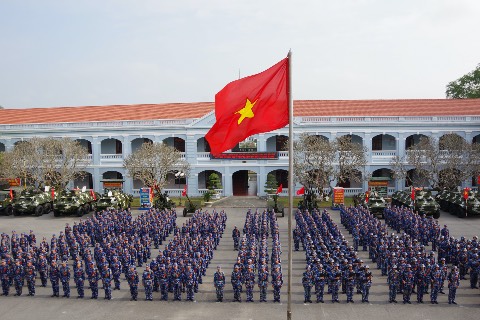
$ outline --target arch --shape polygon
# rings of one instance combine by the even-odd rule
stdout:
[[[222,180],[222,173],[218,171],[214,170],[203,170],[205,171],[201,171],[198,175],[198,188],[201,189],[206,189],[210,188],[209,181],[209,177],[212,173],[216,173],[219,177],[221,182]]]
[[[122,154],[123,152],[123,145],[121,141],[117,139],[113,138],[109,138],[101,141],[101,154]]]
[[[344,135],[341,136],[344,136],[349,137],[352,143],[356,143],[363,146],[363,138],[361,136],[353,134],[348,134]]]
[[[453,189],[452,187],[454,187],[461,186],[463,181],[461,173],[458,169],[454,168],[447,168],[440,171],[438,177],[438,187],[441,188]],[[453,182],[453,186],[452,185]]]
[[[6,150],[5,144],[0,142],[0,152],[5,152]]]
[[[275,169],[277,170],[273,170],[267,173],[267,177],[269,173],[270,174],[273,174],[275,177],[278,185],[282,184],[283,189],[284,188],[288,188],[289,184],[288,183],[288,171],[283,169]]]
[[[351,174],[356,178],[354,179],[347,178],[344,182],[341,182],[337,183],[338,188],[339,187],[348,188],[362,188],[362,176],[363,176],[362,172],[358,170],[353,170],[355,171]]]
[[[151,139],[147,138],[136,138],[131,141],[131,147],[132,153],[136,151],[145,143],[153,143],[153,141]]]
[[[133,190],[134,189],[139,189],[143,187],[144,187],[144,183],[141,180],[137,179],[132,179]]]
[[[424,177],[418,174],[417,170],[414,168],[407,171],[407,175],[405,179],[405,187],[409,187],[413,186],[418,187],[429,187],[429,180]]]
[[[274,135],[276,136],[269,137],[266,141],[266,152],[284,151],[288,151],[287,140],[288,142],[288,136],[282,135]]]
[[[123,174],[121,172],[115,171],[107,171],[103,173],[102,176],[103,179],[123,179]]]
[[[464,138],[459,135],[455,133],[448,133],[441,136],[438,141],[440,150],[445,150],[449,149],[454,150],[459,150],[464,147],[464,145],[466,142]],[[460,149],[455,149],[458,148]]]
[[[234,196],[252,196],[257,195],[258,185],[257,177],[257,173],[253,171],[249,170],[239,170],[234,172],[232,176],[232,188]]]
[[[82,176],[78,177],[75,178],[73,182],[74,187],[82,188],[85,186],[88,189],[93,189],[93,178],[92,173],[86,171],[82,171]]]
[[[177,151],[181,152],[185,152],[185,141],[183,138],[177,137],[169,137],[165,139],[164,138],[163,143],[169,146],[174,147]]]
[[[372,172],[372,178],[386,178],[384,179],[388,181],[388,187],[395,187],[395,180],[393,177],[393,172],[391,169],[387,168],[381,168]]]
[[[203,137],[197,139],[197,152],[209,152],[211,151],[210,146],[207,140]]]
[[[375,136],[372,139],[372,151],[395,150],[396,150],[396,140],[394,136],[387,134],[380,134]]]
[[[480,144],[480,134],[477,135],[472,138],[472,143],[475,144],[477,143]]]
[[[84,139],[75,139],[75,141],[79,142],[80,145],[85,148],[88,152],[88,154],[92,154],[92,145],[91,141]]]
[[[426,135],[422,134],[415,134],[407,137],[405,143],[405,150],[408,150],[412,148],[419,143],[422,138],[428,138]]]

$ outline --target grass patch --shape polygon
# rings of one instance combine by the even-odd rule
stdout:
[[[285,207],[289,206],[288,205],[288,197],[279,197],[278,199],[278,203],[283,205]],[[325,208],[331,207],[332,203],[330,199],[329,201],[323,201],[320,203],[320,207]],[[352,197],[345,197],[345,206],[349,206],[354,204],[353,199]],[[298,202],[304,199],[302,198],[304,197],[294,197],[293,202],[293,207],[298,207]]]

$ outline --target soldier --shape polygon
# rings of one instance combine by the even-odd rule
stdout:
[[[353,298],[354,290],[355,286],[356,274],[351,264],[348,265],[348,270],[345,272],[344,277],[345,275],[346,289],[347,303],[351,302],[354,303]]]
[[[225,275],[223,271],[222,273],[221,266],[217,266],[217,270],[214,275],[214,285],[216,289],[217,301],[218,302],[222,302],[223,300],[224,289],[225,283]],[[260,287],[260,282],[259,285]]]
[[[28,289],[29,291],[28,296],[34,296],[35,294],[35,289],[36,271],[35,267],[32,262],[33,261],[29,261],[27,262],[27,266],[25,269],[25,273]]]
[[[242,302],[241,301],[242,284],[243,280],[242,274],[239,270],[239,268],[236,264],[232,273],[231,277],[231,281],[234,293],[234,301]]]
[[[83,298],[84,296],[84,287],[85,273],[82,264],[81,260],[77,261],[76,267],[74,271],[74,281],[77,289],[78,297],[76,298]]]
[[[0,277],[2,288],[2,295],[7,296],[9,295],[10,286],[10,282],[9,280],[11,271],[5,260],[2,260],[0,266]]]
[[[104,266],[103,264],[102,279],[103,287],[105,292],[105,296],[104,299],[109,300],[111,300],[112,299],[111,294],[112,293],[111,284],[112,278],[113,278],[111,269],[109,268],[107,264],[105,264]]]
[[[14,283],[16,291],[15,297],[16,296],[20,296],[22,293],[23,286],[24,284],[25,272],[24,268],[19,259],[17,259],[13,268],[13,272],[12,272],[14,279]]]
[[[101,277],[98,270],[96,266],[92,263],[88,268],[87,270],[87,274],[89,282],[89,285],[92,292],[92,296],[91,299],[97,299],[98,297],[98,281]]]
[[[328,276],[326,271],[323,269],[323,265],[318,262],[317,266],[314,270],[314,280],[315,284],[316,302],[319,303],[324,303],[323,297],[325,284]]]
[[[415,281],[413,272],[411,270],[411,265],[407,264],[402,278],[403,290],[403,303],[406,304],[406,303],[411,304],[410,298],[413,290],[413,288]]]
[[[187,265],[187,266],[184,277],[185,281],[184,280],[187,294],[187,301],[194,301],[194,289],[196,277],[194,271],[191,269],[191,265]]]
[[[69,284],[70,278],[70,270],[66,260],[62,260],[60,268],[59,266],[60,278],[60,280],[62,284],[62,288],[64,293],[63,297],[65,297],[69,298],[70,296],[70,288]]]
[[[396,298],[397,291],[399,278],[399,274],[397,269],[397,265],[393,265],[391,270],[390,270],[388,274],[389,294],[389,302],[392,303],[392,302],[397,303]]]
[[[131,265],[128,271],[127,272],[127,280],[130,287],[131,298],[130,301],[137,301],[139,277],[137,272],[135,269],[135,265]]]
[[[162,264],[160,265],[159,274],[159,283],[160,287],[161,299],[159,300],[166,301],[168,300],[168,277],[168,272],[166,269],[164,264]]]
[[[255,274],[253,271],[252,267],[249,265],[246,272],[245,271],[244,280],[246,291],[246,302],[253,302],[253,292],[255,281]]]
[[[122,266],[117,256],[113,256],[113,260],[110,266],[111,266],[112,275],[114,283],[114,290],[120,290],[120,278],[122,270]]]
[[[369,302],[368,297],[369,299],[369,292],[372,282],[372,272],[369,271],[369,267],[370,266],[366,265],[362,273],[361,278],[361,283],[362,299],[362,303],[365,302]]]
[[[274,292],[274,302],[280,302],[280,291],[283,284],[283,277],[278,264],[276,264],[272,273],[272,284]]]
[[[425,287],[427,275],[426,268],[424,264],[421,264],[419,269],[417,271],[415,278],[415,282],[417,286],[417,302],[419,303],[423,303],[423,297],[425,293],[426,289],[426,285]]]
[[[453,266],[451,271],[448,276],[448,286],[449,290],[448,297],[448,303],[451,304],[457,304],[455,301],[457,287],[458,289],[460,282],[460,275],[457,266]]]
[[[42,253],[37,263],[38,267],[38,271],[40,276],[41,281],[41,285],[42,287],[46,287],[48,278],[48,262],[46,258],[44,253]],[[48,246],[48,245],[46,242],[45,244]]]
[[[52,286],[53,291],[53,295],[50,297],[59,297],[59,285],[60,273],[59,269],[55,260],[54,259],[51,263],[50,269],[49,271],[49,275]]]
[[[302,284],[304,288],[304,303],[308,303],[306,302],[312,303],[311,298],[311,288],[313,284],[313,276],[310,265],[307,265],[306,270],[303,274],[302,280]]]
[[[439,291],[441,286],[442,278],[442,273],[438,264],[434,265],[434,270],[431,274],[431,287],[432,287],[430,295],[432,304],[438,304],[437,299]]]
[[[260,292],[260,302],[266,302],[268,282],[268,278],[269,274],[267,270],[265,265],[262,265],[261,268],[258,273],[258,284]]]
[[[241,237],[239,229],[235,226],[232,232],[232,236],[234,243],[234,250],[237,251],[238,251],[240,237]]]
[[[294,249],[295,251],[299,251],[300,240],[301,234],[301,230],[300,232],[298,225],[293,231]]]
[[[153,277],[154,277],[153,273],[150,269],[149,265],[147,265],[144,272],[143,271],[142,279],[142,283],[145,289],[146,300],[148,301],[152,301],[153,299],[152,295],[153,289]]]
[[[332,270],[330,275],[329,278],[329,290],[331,291],[332,297],[332,303],[336,303],[335,302],[339,303],[338,297],[338,293],[341,280],[341,272],[339,269],[339,265],[338,263],[334,265],[334,269]]]
[[[182,286],[183,282],[181,269],[180,271],[177,263],[174,263],[173,268],[171,274],[171,279],[170,283],[172,284],[174,296],[174,301],[181,301]]]

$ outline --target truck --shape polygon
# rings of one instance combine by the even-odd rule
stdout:
[[[51,192],[47,187],[45,191],[41,191],[38,189],[30,188],[22,190],[18,198],[15,198],[13,204],[13,209],[12,213],[16,216],[28,214],[32,214],[36,216],[41,216],[50,213],[53,207],[53,200]]]
[[[132,195],[126,194],[122,191],[117,189],[110,189],[106,188],[103,193],[97,200],[95,204],[97,212],[98,211],[109,209],[118,209],[120,210],[130,208],[133,197]]]
[[[90,211],[95,210],[95,200],[100,196],[92,190],[64,190],[57,195],[53,205],[54,216],[57,217],[68,214],[74,214],[79,217],[89,213]]]

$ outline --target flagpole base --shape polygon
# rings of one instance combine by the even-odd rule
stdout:
[[[292,318],[292,312],[291,311],[287,311],[287,320],[291,320]]]

